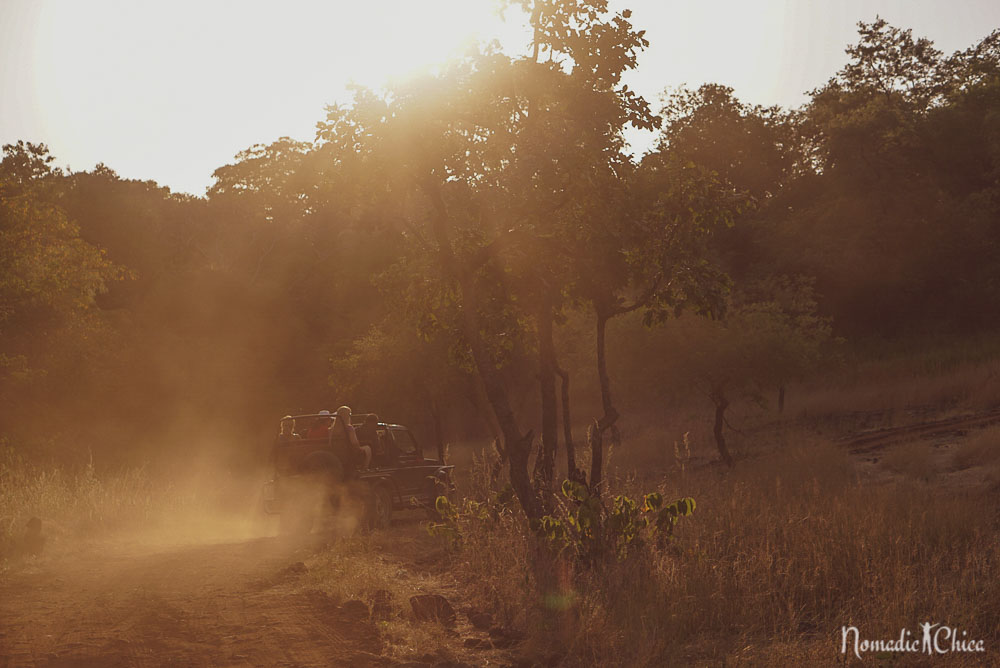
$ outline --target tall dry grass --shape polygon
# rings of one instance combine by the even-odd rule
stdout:
[[[125,524],[140,524],[148,520],[161,501],[154,492],[154,485],[144,468],[126,469],[111,475],[98,476],[92,463],[75,470],[53,467],[39,467],[24,460],[10,446],[0,446],[0,545],[12,544],[30,517],[41,517],[47,530],[57,526],[58,530],[82,534],[119,527]]]
[[[258,507],[260,482],[256,477],[239,477],[192,464],[183,476],[155,473],[142,465],[100,471],[90,459],[83,466],[38,464],[26,460],[7,444],[0,442],[0,563],[15,553],[29,518],[41,518],[43,535],[47,538],[46,552],[82,540],[122,537],[149,542],[181,543],[260,534],[269,530],[262,522]]]
[[[665,665],[725,662],[753,665],[778,657],[789,665],[838,662],[840,626],[856,625],[871,638],[893,637],[927,619],[959,627],[996,650],[1000,649],[1000,546],[996,513],[983,513],[983,507],[996,507],[996,499],[936,491],[923,484],[905,481],[873,487],[860,484],[844,451],[816,441],[748,459],[732,472],[712,466],[676,474],[655,484],[665,497],[692,496],[699,502],[696,514],[677,525],[677,541],[666,550],[646,550],[630,559],[596,568],[565,566],[552,578],[538,568],[538,547],[519,521],[485,522],[470,531],[456,560],[478,601],[500,612],[508,622],[532,631],[529,642],[541,656],[557,647],[566,665]],[[650,482],[633,479],[618,491],[637,496],[651,487]]]

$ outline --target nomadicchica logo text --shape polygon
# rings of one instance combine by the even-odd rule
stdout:
[[[890,639],[870,639],[862,637],[857,626],[843,626],[841,630],[841,654],[851,653],[859,659],[866,653],[917,653],[931,655],[940,655],[954,653],[981,653],[986,651],[983,640],[970,638],[967,631],[937,623],[924,622],[920,624],[917,633],[910,629],[902,629],[897,637]]]

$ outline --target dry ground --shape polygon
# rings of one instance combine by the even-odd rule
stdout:
[[[0,617],[4,618],[0,651],[8,665],[92,665],[125,666],[191,665],[315,665],[341,662],[358,652],[378,649],[362,626],[335,618],[322,602],[286,587],[281,571],[297,560],[299,550],[270,538],[253,540],[161,549],[126,544],[91,546],[52,560],[43,559],[34,567],[12,578],[0,588]]]
[[[490,637],[471,627],[458,590],[441,565],[441,554],[417,521],[403,517],[390,532],[373,536],[332,537],[315,534],[299,543],[276,537],[244,538],[187,544],[116,541],[63,547],[59,554],[43,555],[10,571],[0,586],[0,666],[333,666],[452,665],[505,665],[515,660],[507,650],[465,648],[464,640]],[[459,610],[458,622],[451,630],[432,622],[414,622],[407,598],[412,593],[441,593]],[[390,620],[376,622],[341,605],[349,596],[369,602],[371,593],[385,586],[392,596]]]

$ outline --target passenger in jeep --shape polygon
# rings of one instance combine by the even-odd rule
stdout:
[[[330,430],[330,439],[336,451],[345,452],[350,463],[355,466],[362,464],[364,469],[370,469],[372,453],[371,447],[367,445],[361,445],[354,428],[351,424],[351,408],[342,405],[337,411],[335,420]]]
[[[362,446],[367,445],[371,447],[374,453],[376,451],[378,416],[375,414],[367,414],[361,427],[356,428],[356,434],[359,442]]]
[[[368,414],[365,418],[363,424],[356,430],[358,439],[362,447],[369,446],[372,452],[372,463],[377,467],[382,467],[388,465],[384,440],[378,432],[379,417],[375,414]]]
[[[333,420],[330,411],[326,410],[322,410],[319,414],[321,417],[316,420],[305,435],[305,439],[323,439],[328,438]]]
[[[300,435],[295,432],[295,428],[296,424],[294,419],[287,415],[281,419],[279,441],[284,442],[300,439]]]

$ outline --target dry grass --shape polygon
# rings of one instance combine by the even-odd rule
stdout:
[[[784,656],[791,664],[832,664],[842,659],[836,641],[841,625],[855,624],[871,637],[890,637],[927,619],[961,627],[993,648],[1000,646],[1000,545],[995,514],[982,512],[997,500],[935,491],[925,485],[906,481],[874,487],[860,485],[845,453],[826,443],[799,443],[756,459],[747,459],[732,473],[708,466],[657,484],[667,497],[690,495],[698,499],[697,513],[678,526],[679,539],[671,549],[597,569],[567,570],[551,579],[538,574],[534,542],[513,522],[486,526],[467,540],[461,562],[481,603],[495,607],[532,634],[535,651],[541,654],[557,648],[567,654],[566,665],[640,665],[728,663],[755,665],[768,656]],[[635,494],[649,490],[634,480],[624,492]],[[565,611],[545,605],[547,601],[572,602]]]
[[[17,456],[11,447],[2,447],[0,451],[0,545],[9,545],[17,536],[30,517],[42,517],[45,527],[72,527],[73,533],[84,534],[101,529],[109,529],[126,524],[141,525],[148,520],[154,507],[153,485],[144,469],[128,469],[115,476],[97,477],[92,464],[74,472],[58,469],[42,469],[30,465]]]
[[[181,482],[152,474],[144,466],[98,472],[92,462],[80,467],[37,466],[18,456],[13,448],[0,444],[0,570],[10,564],[4,559],[13,553],[29,519],[36,516],[41,519],[48,553],[80,541],[125,537],[149,543],[177,544],[261,535],[267,528],[263,526],[255,502],[259,500],[260,481],[253,477],[242,478],[218,472],[210,475],[194,467]]]

